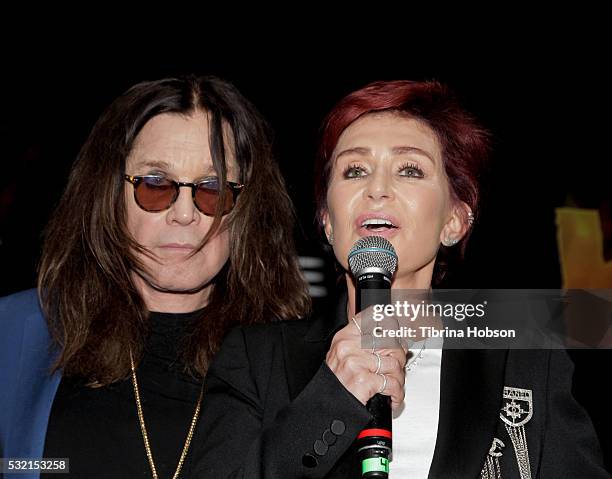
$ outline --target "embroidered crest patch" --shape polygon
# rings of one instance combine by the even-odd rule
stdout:
[[[504,386],[502,407],[500,413],[500,418],[508,425],[512,427],[517,427],[522,426],[528,422],[532,417],[533,413],[533,408],[532,391],[528,389],[524,389]]]

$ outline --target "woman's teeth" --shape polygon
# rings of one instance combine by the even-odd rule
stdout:
[[[384,219],[368,219],[363,222],[361,226],[367,228],[368,230],[379,231],[385,230],[391,228],[397,228],[391,221]]]

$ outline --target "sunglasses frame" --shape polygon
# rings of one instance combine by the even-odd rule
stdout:
[[[216,215],[214,213],[210,214],[201,210],[196,201],[195,197],[197,188],[203,184],[210,183],[213,181],[218,181],[218,179],[205,179],[197,183],[187,182],[181,182],[173,180],[156,175],[132,175],[124,174],[124,179],[133,185],[133,189],[134,199],[138,206],[144,211],[153,213],[165,211],[171,208],[178,198],[180,189],[182,187],[187,187],[191,188],[193,202],[197,209],[203,214],[212,217]],[[170,202],[167,207],[159,210],[149,210],[144,208],[138,200],[136,190],[138,186],[142,183],[145,178],[163,178],[170,182],[174,186],[175,192],[173,199]],[[242,189],[246,185],[238,183],[226,181],[226,185],[231,189],[233,196],[233,202],[232,211],[235,206],[238,196]]]

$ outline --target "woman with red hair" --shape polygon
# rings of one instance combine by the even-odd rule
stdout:
[[[380,236],[391,243],[399,261],[391,285],[392,290],[429,290],[441,280],[454,259],[461,258],[479,211],[479,182],[489,152],[489,135],[459,104],[447,87],[436,82],[391,81],[373,83],[343,98],[324,122],[316,179],[317,218],[333,251],[344,281],[336,310],[325,317],[234,329],[227,337],[208,374],[201,426],[207,439],[200,447],[201,477],[314,478],[362,477],[355,440],[374,417],[365,406],[375,394],[389,395],[393,408],[393,460],[390,466],[391,478],[457,478],[608,477],[597,455],[597,441],[587,416],[571,396],[571,363],[563,351],[476,350],[442,349],[440,342],[425,339],[405,348],[362,348],[362,315],[355,312],[356,285],[346,260],[353,245],[365,236]]]

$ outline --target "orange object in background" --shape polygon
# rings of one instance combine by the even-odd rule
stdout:
[[[578,288],[585,289],[612,288],[612,261],[604,262],[603,231],[599,211],[594,209],[583,209],[567,207],[556,208],[557,239],[563,284],[564,289]]]
[[[605,262],[604,257],[603,232],[599,210],[565,207],[556,209],[557,238],[563,285],[563,289],[591,289],[606,290],[612,288],[612,261]],[[568,335],[568,345],[573,346],[608,347],[612,346],[612,328],[609,324],[611,305],[608,294],[603,295],[599,307],[592,311],[593,318],[584,318],[585,308],[580,308],[579,294],[573,294],[573,303],[566,311],[566,323]],[[589,303],[592,308],[594,296],[599,296],[597,292],[585,292],[584,295],[591,296]]]

